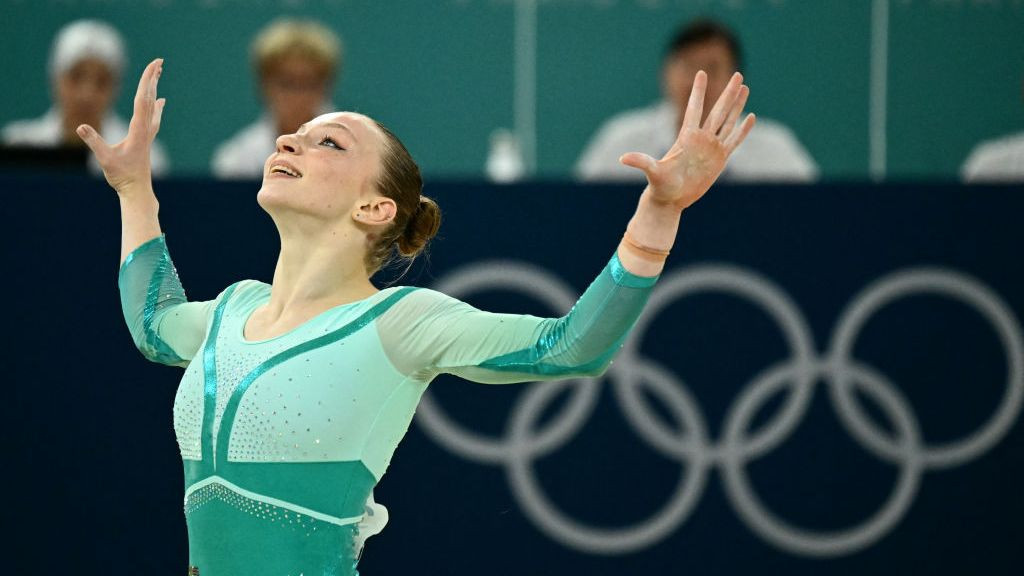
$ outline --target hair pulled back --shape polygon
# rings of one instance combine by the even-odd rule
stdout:
[[[421,194],[423,185],[419,169],[406,148],[392,132],[379,122],[375,121],[384,136],[380,173],[377,180],[378,192],[396,202],[397,209],[393,224],[375,239],[366,256],[367,270],[372,274],[397,258],[411,263],[438,231],[441,221],[440,207],[431,199]]]

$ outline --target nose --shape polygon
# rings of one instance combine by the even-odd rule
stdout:
[[[300,146],[297,137],[293,134],[282,134],[276,140],[276,150],[279,152],[286,152],[296,154],[300,152]]]

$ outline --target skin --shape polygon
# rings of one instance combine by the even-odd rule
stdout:
[[[114,102],[118,87],[116,75],[103,61],[93,58],[84,58],[54,79],[54,94],[62,115],[62,139],[65,144],[82,146],[82,140],[76,135],[75,130],[80,124],[89,124],[101,131],[103,118]]]
[[[678,113],[677,127],[681,126],[697,72],[702,70],[708,75],[707,100],[714,102],[724,91],[737,68],[737,63],[727,43],[720,39],[712,39],[701,43],[691,45],[674,53],[666,58],[662,70],[662,86],[665,97],[676,106]],[[711,108],[707,108],[701,121],[706,120]]]
[[[301,125],[317,115],[321,105],[326,99],[330,86],[329,77],[321,65],[300,54],[288,54],[277,61],[262,78],[261,87],[264,100],[276,122],[279,134],[291,134],[297,132]]]
[[[360,114],[341,112],[319,116],[301,127],[295,134],[283,135],[277,139],[277,151],[266,160],[262,187],[256,198],[273,219],[281,236],[281,252],[276,266],[270,303],[254,311],[244,332],[250,339],[262,339],[292,329],[318,313],[334,306],[368,297],[378,290],[370,283],[363,258],[378,233],[391,224],[398,209],[394,200],[378,194],[376,188],[385,138],[372,120]],[[273,171],[279,165],[302,174],[299,179]]]
[[[277,150],[267,161],[263,184],[257,199],[279,228],[282,248],[274,276],[270,302],[256,311],[244,330],[249,339],[266,339],[286,332],[334,306],[366,298],[376,292],[364,264],[364,254],[373,237],[394,221],[395,202],[377,193],[374,183],[379,170],[383,137],[367,117],[345,112],[319,116],[296,133],[278,138]],[[618,247],[618,256],[627,271],[644,277],[660,274],[666,261],[634,245],[667,252],[674,244],[682,212],[703,196],[724,168],[727,159],[749,132],[755,121],[752,113],[737,123],[749,93],[739,74],[733,75],[717,103],[705,114],[704,99],[708,76],[697,72],[677,140],[661,160],[636,152],[624,155],[619,161],[644,172],[649,181],[626,228],[634,243],[623,241]],[[96,155],[108,182],[118,194],[122,217],[121,260],[143,243],[162,234],[158,217],[159,204],[153,191],[149,163],[149,149],[158,130],[165,100],[155,95],[163,63],[159,58],[148,65],[140,80],[128,136],[115,146],[108,145],[91,126],[83,125],[76,131]],[[301,173],[301,179],[274,174],[273,167],[284,164]],[[325,136],[331,136],[343,151],[325,142]]]

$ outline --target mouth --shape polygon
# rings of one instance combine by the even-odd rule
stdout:
[[[269,172],[270,175],[279,174],[292,178],[302,178],[302,173],[293,166],[283,161],[276,161],[271,166]]]

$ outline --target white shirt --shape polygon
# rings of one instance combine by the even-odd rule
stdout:
[[[670,103],[663,101],[648,107],[623,112],[606,121],[591,140],[578,160],[575,170],[577,178],[586,181],[646,181],[643,171],[619,164],[619,157],[626,152],[643,152],[657,159],[666,153],[678,136],[676,108]],[[818,167],[790,129],[777,122],[759,117],[755,125],[744,141],[731,156],[725,170],[719,180],[733,182],[814,182],[818,177]]]
[[[58,108],[54,107],[40,118],[14,121],[5,126],[2,131],[2,142],[7,145],[35,146],[45,148],[61,146],[63,135],[62,116]],[[101,136],[110,145],[117,144],[128,135],[128,124],[112,112],[107,114],[102,123]],[[167,174],[169,164],[166,153],[159,141],[154,141],[151,148],[151,173],[155,178]],[[94,174],[101,174],[102,171],[94,156],[90,154],[89,167]]]
[[[964,182],[1024,182],[1024,131],[1016,134],[982,142],[975,147],[961,169],[961,177]]]
[[[214,176],[223,179],[260,179],[263,175],[265,161],[276,150],[277,129],[274,123],[268,115],[263,115],[255,122],[245,127],[227,140],[218,145],[212,158],[211,169]]]

